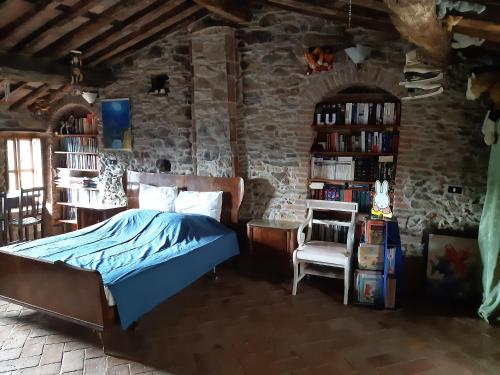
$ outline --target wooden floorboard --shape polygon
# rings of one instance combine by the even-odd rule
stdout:
[[[437,307],[429,303],[413,303],[393,312],[374,310],[359,306],[342,306],[342,282],[336,280],[320,281],[314,278],[300,282],[297,297],[290,296],[290,283],[258,274],[250,267],[233,264],[219,269],[217,280],[207,275],[142,318],[133,332],[125,332],[120,340],[123,345],[113,350],[120,357],[138,358],[137,362],[105,355],[100,347],[98,338],[92,331],[33,311],[0,301],[0,374],[218,374],[295,374],[376,374],[381,375],[404,374],[434,374],[471,375],[500,373],[500,327],[490,326],[472,315],[447,307]]]

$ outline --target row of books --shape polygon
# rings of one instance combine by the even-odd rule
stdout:
[[[76,205],[91,206],[98,206],[100,203],[100,196],[99,191],[90,190],[72,189],[65,189],[61,191],[61,202],[66,202],[71,203]]]
[[[314,120],[314,125],[320,126],[331,125],[396,125],[398,120],[398,108],[396,103],[392,102],[384,103],[320,103],[316,106]]]
[[[87,155],[71,154],[67,154],[65,162],[66,162],[66,168],[74,169],[97,170],[98,168],[98,157],[95,155]]]
[[[60,139],[60,147],[61,151],[72,152],[81,152],[98,153],[98,141],[96,138],[82,137],[74,136],[76,137],[67,137]]]
[[[88,117],[74,118],[70,116],[69,120],[61,122],[58,130],[60,134],[84,134],[89,135],[98,134],[98,128],[96,116],[90,114],[86,116]]]
[[[396,152],[397,150],[399,135],[393,132],[369,132],[361,131],[361,134],[357,135],[351,135],[334,132],[326,135],[326,150],[334,152],[378,152],[387,153]]]
[[[65,187],[97,189],[99,185],[99,177],[92,177],[94,178],[86,177],[80,177],[72,176],[64,174],[63,175],[59,174],[57,178],[54,181],[58,187]]]
[[[317,178],[334,180],[357,181],[370,181],[381,180],[393,181],[395,170],[394,156],[380,156],[376,159],[374,159],[359,157],[360,158],[346,157],[311,157],[311,175],[313,179]]]
[[[311,172],[312,176],[326,179],[339,180],[354,180],[355,176],[355,162],[352,157],[331,157],[329,158],[325,157],[321,158],[311,157]]]
[[[331,241],[339,243],[347,243],[348,227],[344,226],[338,225],[313,224],[312,229],[312,233],[311,237],[313,240],[326,241]]]
[[[394,180],[395,172],[395,165],[393,156],[380,156],[377,158],[355,158],[355,166],[354,181],[372,181],[379,180],[381,181],[386,180],[390,182]]]
[[[369,185],[354,185],[348,188],[338,185],[324,185],[323,189],[311,189],[311,198],[314,199],[335,201],[354,202],[358,203],[358,212],[369,212],[372,206],[372,192],[368,189],[370,189]]]

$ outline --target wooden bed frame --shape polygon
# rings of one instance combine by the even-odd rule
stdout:
[[[100,274],[96,271],[91,271],[67,265],[61,262],[51,262],[23,257],[0,250],[0,298],[10,302],[36,310],[103,332],[116,325],[119,320],[115,307],[109,307],[105,296],[103,283]],[[181,189],[196,191],[223,191],[223,202],[221,218],[221,222],[229,226],[236,226],[238,219],[238,213],[243,195],[243,179],[237,178],[205,177],[188,175],[184,176],[134,172],[128,172],[127,179],[127,186],[128,208],[138,208],[138,202],[139,182],[159,186],[177,186]]]

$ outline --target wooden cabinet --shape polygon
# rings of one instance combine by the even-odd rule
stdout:
[[[108,219],[120,212],[125,211],[128,207],[102,207],[98,208],[90,207],[77,207],[77,229],[81,229],[103,221]]]
[[[297,230],[300,225],[298,222],[274,220],[254,219],[247,223],[247,233],[249,241],[249,245],[250,254],[258,263],[262,265],[266,264],[274,268],[278,271],[289,270],[291,263],[293,251],[297,248]]]

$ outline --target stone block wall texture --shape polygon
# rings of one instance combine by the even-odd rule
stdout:
[[[133,152],[102,152],[101,157],[101,172],[104,189],[103,202],[108,203],[124,202],[125,196],[118,183],[119,177],[127,170],[158,172],[157,161],[164,158],[171,162],[172,173],[181,174],[193,174],[193,167],[191,131],[191,70],[190,37],[186,30],[181,30],[149,46],[123,61],[117,81],[100,92],[100,98],[130,98],[132,118]],[[166,96],[149,94],[151,75],[167,74],[169,78],[170,93]]]
[[[227,168],[229,152],[237,150],[239,173],[245,180],[245,197],[240,213],[241,218],[261,217],[299,220],[303,218],[309,172],[309,151],[314,135],[310,127],[316,103],[353,84],[378,86],[400,97],[405,94],[397,84],[403,77],[404,51],[409,47],[400,41],[388,41],[375,32],[356,28],[346,31],[329,21],[264,6],[254,12],[253,21],[235,31],[237,51],[240,61],[239,72],[235,70],[236,102],[228,111],[238,133],[227,148],[227,127],[217,128],[221,113],[227,114],[227,107],[215,105],[215,98],[224,99],[229,91],[216,85],[217,76],[225,73],[215,43],[223,37],[216,33],[199,44],[196,35],[180,30],[124,59],[116,82],[100,92],[101,98],[131,98],[134,148],[132,153],[102,153],[101,173],[105,187],[105,203],[124,202],[124,193],[119,187],[119,178],[127,169],[157,172],[157,160],[165,158],[172,162],[172,173],[194,173],[191,89],[195,88],[194,112],[208,99],[214,106],[204,108],[203,120],[208,126],[200,133],[213,141],[223,134],[224,148],[213,152],[196,152],[197,163],[202,167],[201,173],[222,175]],[[479,103],[464,100],[467,66],[461,64],[446,72],[445,93],[436,97],[417,101],[403,102],[400,147],[395,194],[395,213],[399,219],[404,241],[408,250],[420,253],[423,234],[436,228],[458,230],[478,226],[485,192],[488,148],[483,144],[480,131],[484,110]],[[302,54],[307,47],[330,44],[337,51],[334,71],[306,77]],[[372,55],[358,70],[349,62],[342,50],[357,42],[374,48]],[[167,73],[170,77],[170,93],[168,97],[148,94],[151,74]],[[195,60],[193,78],[190,42],[193,38],[193,53],[199,50],[221,63],[208,64],[200,58]],[[447,194],[447,185],[463,186],[463,195]],[[231,60],[226,52],[225,58],[230,66]]]
[[[205,28],[191,35],[193,83],[193,146],[196,174],[208,176],[220,176],[229,177],[233,176],[233,164],[237,162],[237,154],[233,155],[233,150],[236,151],[236,126],[237,116],[236,112],[237,100],[237,66],[238,62],[234,30],[229,27],[220,26]]]

